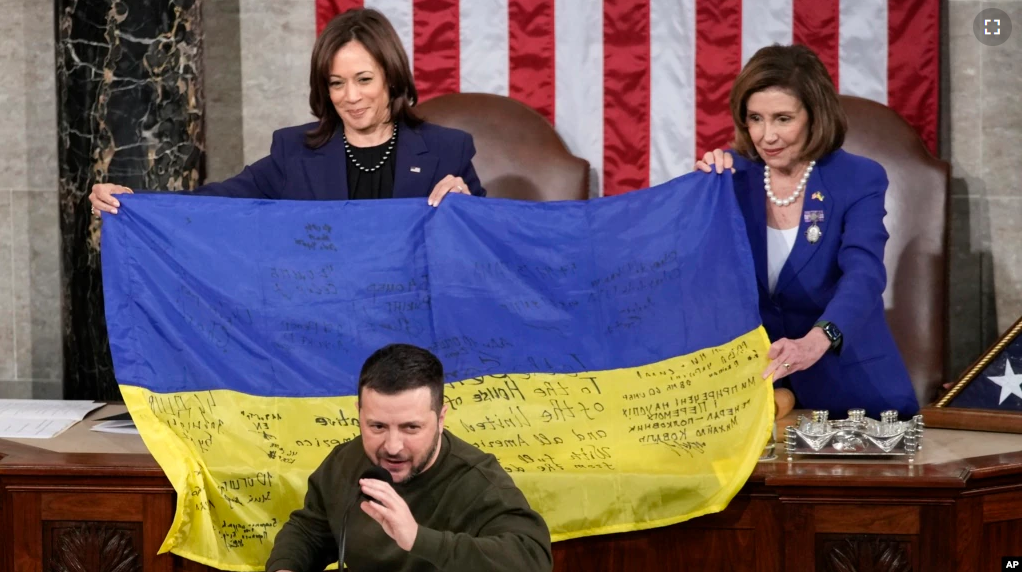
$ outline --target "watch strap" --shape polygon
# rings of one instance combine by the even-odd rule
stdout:
[[[840,349],[843,340],[843,336],[837,326],[831,322],[824,320],[820,320],[814,324],[814,327],[820,327],[832,344],[830,349],[836,352]]]

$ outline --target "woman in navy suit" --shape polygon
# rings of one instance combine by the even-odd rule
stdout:
[[[448,192],[486,196],[471,161],[475,153],[472,137],[465,132],[423,122],[413,111],[417,95],[406,53],[394,28],[384,16],[373,9],[353,9],[333,19],[318,38],[311,57],[310,106],[318,122],[277,130],[273,135],[270,155],[245,168],[242,173],[223,182],[208,184],[194,190],[193,194],[252,198],[330,200],[428,197],[428,204],[436,206]],[[116,213],[119,206],[115,194],[133,192],[124,186],[97,183],[90,194],[94,214],[101,212]]]
[[[842,150],[847,122],[831,78],[817,56],[805,46],[774,46],[760,49],[745,66],[733,85],[729,102],[736,131],[732,150],[708,152],[695,168],[708,172],[730,169],[754,258],[763,324],[772,342],[768,356],[771,361],[762,376],[774,376],[779,416],[794,406],[831,412],[832,417],[844,417],[847,409],[860,408],[876,419],[882,410],[896,409],[902,417],[916,414],[919,406],[905,366],[886,323],[882,295],[887,281],[883,258],[888,233],[884,225],[884,198],[888,183],[884,168],[874,161]]]

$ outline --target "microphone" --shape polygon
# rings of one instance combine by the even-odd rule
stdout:
[[[374,465],[362,473],[359,479],[373,479],[382,481],[392,486],[394,483],[391,473],[385,469],[376,465]],[[360,492],[361,497],[369,501],[380,503],[375,499],[370,496]]]
[[[390,485],[394,484],[393,478],[389,471],[377,465],[373,465],[368,469],[363,472],[355,484],[355,492],[345,509],[342,520],[341,539],[341,544],[339,552],[339,568],[343,570],[346,547],[346,527],[348,515],[353,504],[361,498],[378,504],[382,504],[372,497],[361,492],[361,488],[358,484],[358,480],[367,479],[374,479],[382,481]]]

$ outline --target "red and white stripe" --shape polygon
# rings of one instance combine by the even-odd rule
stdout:
[[[662,182],[690,171],[697,153],[727,144],[733,132],[727,101],[730,87],[741,66],[761,47],[775,43],[803,43],[817,51],[842,93],[862,96],[891,106],[914,125],[931,151],[936,151],[939,81],[939,0],[584,0],[316,0],[317,31],[338,12],[363,5],[381,10],[394,24],[410,56],[422,100],[455,91],[506,94],[532,106],[554,124],[572,152],[588,160],[593,168],[596,194],[616,194]]]

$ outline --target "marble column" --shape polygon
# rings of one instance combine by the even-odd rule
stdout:
[[[178,190],[195,188],[201,181],[204,161],[201,0],[56,0],[59,195],[60,209],[64,375],[64,398],[116,400],[120,394],[114,377],[105,324],[99,250],[101,219],[91,216],[88,195],[94,182],[112,182],[135,189]]]

